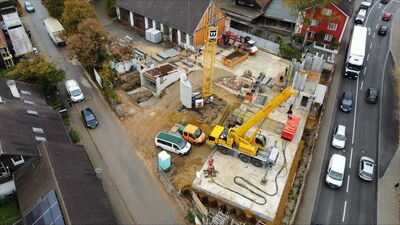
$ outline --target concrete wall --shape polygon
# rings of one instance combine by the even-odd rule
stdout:
[[[145,77],[144,74],[147,71],[154,69],[155,68],[151,68],[143,70],[140,72],[140,76],[141,86],[144,87],[149,88],[153,93],[154,96],[159,97],[162,92],[162,91],[175,82],[179,80],[182,74],[184,74],[184,71],[177,69],[165,76],[159,77],[155,79],[155,81],[152,80]]]

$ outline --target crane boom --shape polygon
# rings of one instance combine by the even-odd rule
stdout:
[[[213,95],[213,84],[215,72],[216,51],[217,39],[217,29],[218,31],[217,23],[217,19],[218,13],[216,5],[214,0],[210,0],[210,6],[208,10],[208,22],[206,27],[207,33],[207,39],[205,44],[204,55],[203,71],[202,92],[202,99],[206,99],[212,95]]]
[[[276,96],[275,96],[273,100],[269,102],[260,110],[244,124],[235,130],[235,135],[240,136],[242,136],[250,129],[263,119],[265,118],[276,108],[292,96],[296,94],[291,88],[286,88],[280,93]]]

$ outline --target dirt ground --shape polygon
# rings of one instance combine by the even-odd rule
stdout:
[[[179,98],[179,82],[176,82],[165,90],[162,98],[156,104],[143,107],[139,106],[133,98],[121,90],[117,91],[121,98],[121,108],[125,116],[122,124],[127,133],[134,144],[138,153],[143,159],[150,169],[155,169],[155,158],[159,151],[154,144],[154,137],[160,130],[170,130],[175,123],[179,123],[183,124],[190,123],[194,124],[201,128],[208,135],[212,129],[216,124],[220,124],[222,118],[225,113],[229,113],[239,106],[243,100],[215,85],[214,93],[215,93],[214,104],[207,104],[201,111],[201,113],[186,109],[182,110],[181,104]],[[200,146],[193,146],[191,153],[187,156],[181,156],[171,153],[172,159],[172,166],[167,173],[172,183],[178,190],[184,186],[191,184],[195,176],[196,171],[200,169],[207,159],[211,149],[207,144]],[[191,71],[188,77],[194,87],[201,85],[202,70]],[[217,69],[215,80],[225,77],[233,76],[233,74],[223,70]]]

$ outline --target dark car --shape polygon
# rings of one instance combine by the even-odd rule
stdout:
[[[25,1],[24,4],[25,10],[28,12],[34,12],[35,10],[34,6],[28,1]]]
[[[378,34],[381,35],[386,35],[388,30],[388,26],[382,25],[381,25],[378,30]]]
[[[378,89],[371,87],[367,89],[365,99],[366,97],[366,101],[370,103],[375,104],[377,103],[379,97],[379,93]]]
[[[341,97],[341,101],[340,110],[344,112],[350,112],[352,110],[353,98],[353,94],[349,91],[344,91]]]
[[[389,3],[389,0],[381,0],[381,3],[385,4]]]
[[[93,112],[90,108],[86,108],[81,111],[81,115],[86,127],[91,128],[93,129],[97,127],[98,123],[98,122]]]

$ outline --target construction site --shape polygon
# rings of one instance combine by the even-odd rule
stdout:
[[[225,33],[216,37],[209,35],[203,51],[194,53],[160,46],[138,44],[128,36],[113,45],[112,50],[114,55],[119,55],[111,65],[117,74],[118,92],[121,102],[116,110],[123,126],[149,169],[157,168],[159,172],[168,178],[168,182],[185,198],[184,204],[189,204],[195,216],[196,224],[280,224],[287,204],[289,192],[292,187],[302,153],[301,145],[303,132],[308,117],[318,117],[322,105],[327,87],[320,82],[325,60],[307,55],[302,62],[289,61],[257,48],[251,39],[238,37],[231,33]],[[157,145],[156,135],[161,131],[172,134],[191,143],[191,151],[184,155],[176,154]],[[203,141],[195,132],[205,133],[205,137]],[[207,28],[210,33],[214,32],[212,22]]]

